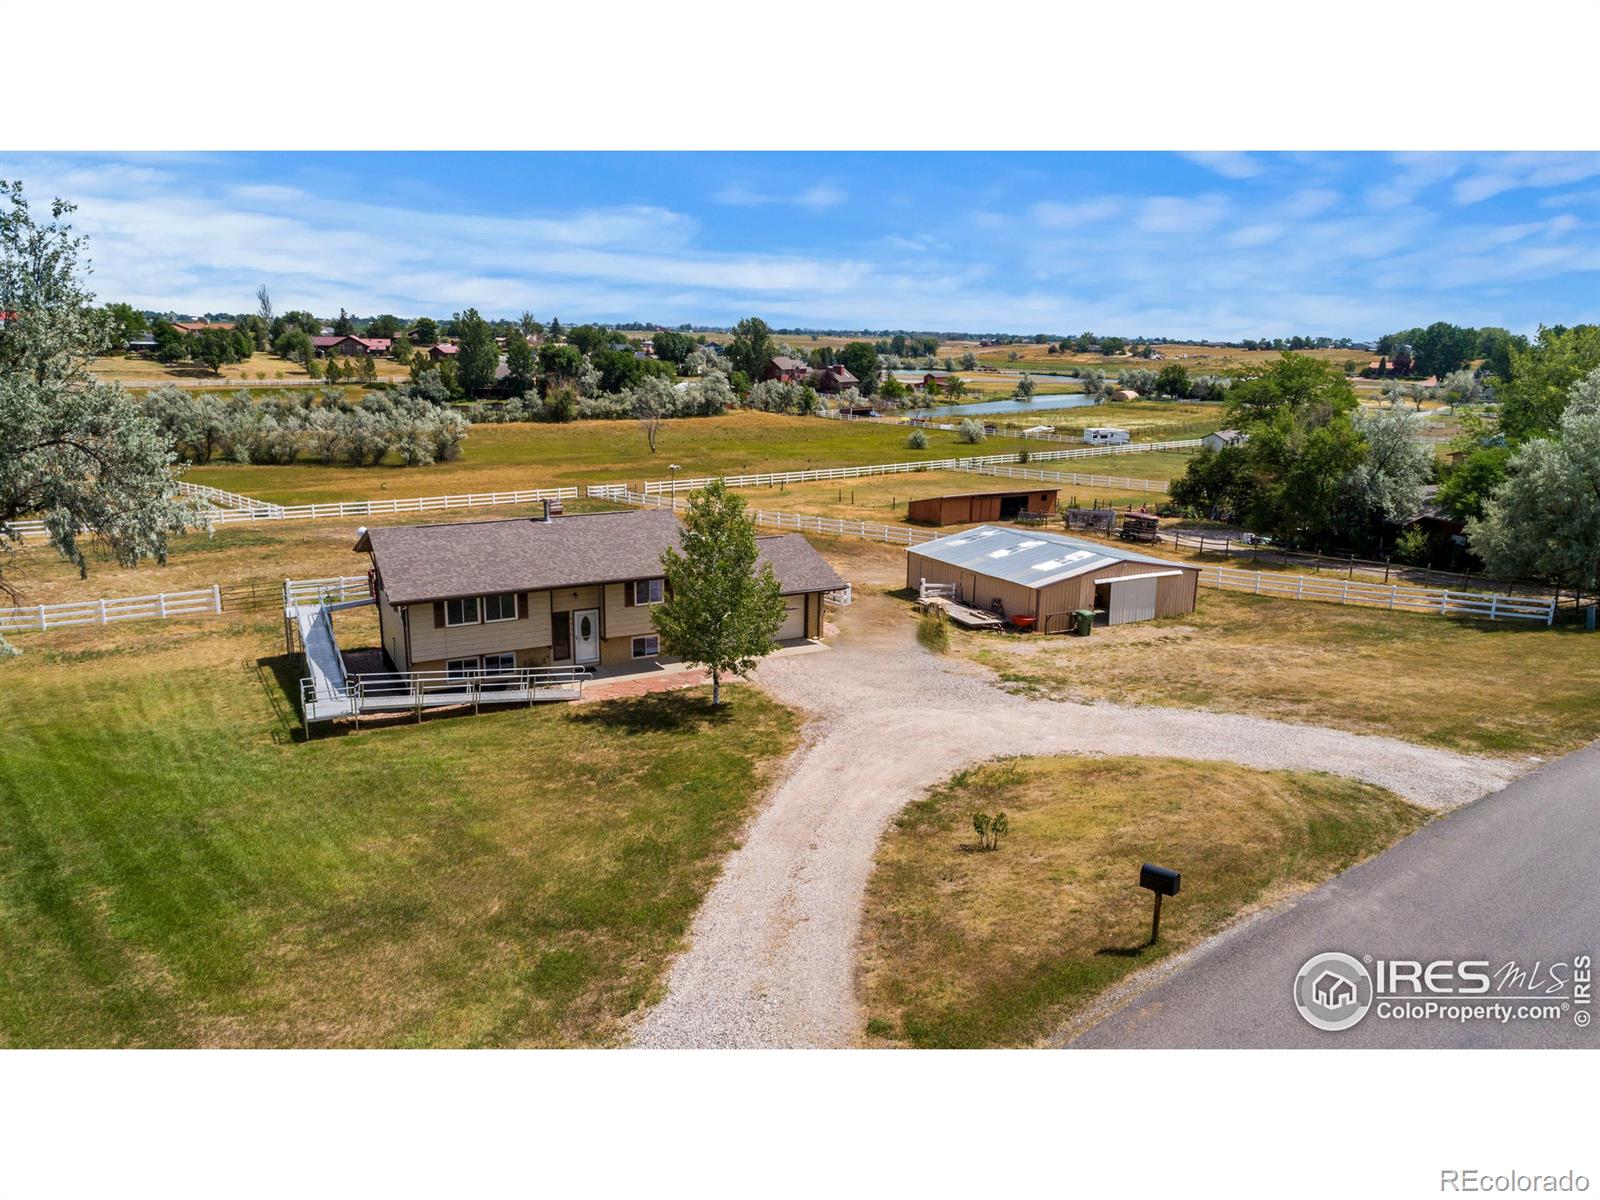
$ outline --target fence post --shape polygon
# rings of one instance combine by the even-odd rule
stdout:
[[[47,627],[47,622],[45,606],[41,603],[38,607],[39,630],[44,631]]]
[[[1490,617],[1492,621],[1497,619],[1497,613],[1498,595],[1491,595],[1491,600]]]
[[[212,589],[212,595],[214,607],[214,612],[220,614],[222,611],[222,603],[220,593],[220,584],[214,583]]]
[[[107,616],[106,600],[103,598],[99,600],[99,623],[103,626],[108,623]]]
[[[161,619],[165,619],[167,615],[166,610],[166,594],[162,593],[158,595],[158,615]]]
[[[1448,611],[1449,593],[1449,589],[1443,589],[1441,593],[1440,610],[1440,615],[1447,615]]]
[[[1391,594],[1388,607],[1392,610],[1395,606],[1397,595],[1397,585],[1391,585]]]

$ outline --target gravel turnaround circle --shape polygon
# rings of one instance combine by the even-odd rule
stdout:
[[[647,1047],[842,1047],[857,1043],[861,1028],[852,975],[864,893],[881,833],[903,806],[966,765],[1006,755],[1067,753],[1160,756],[1227,761],[1264,769],[1320,770],[1378,784],[1421,806],[1445,811],[1502,787],[1524,768],[1517,764],[1414,745],[1397,740],[1253,717],[1188,710],[1032,700],[1003,691],[982,668],[922,650],[909,623],[886,598],[864,595],[839,617],[842,628],[828,652],[767,660],[754,682],[810,718],[806,737],[726,864],[691,927],[689,948],[672,964],[664,1000],[644,1015],[635,1030],[635,1045]]]

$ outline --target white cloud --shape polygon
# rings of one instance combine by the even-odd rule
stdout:
[[[1223,219],[1228,209],[1228,202],[1221,196],[1204,196],[1192,199],[1183,197],[1159,196],[1146,199],[1141,206],[1135,224],[1138,229],[1151,233],[1197,234],[1209,231]]]
[[[1258,160],[1245,153],[1236,151],[1196,151],[1185,153],[1185,157],[1226,178],[1236,180],[1253,178],[1262,174],[1265,168]]]
[[[1265,222],[1245,226],[1226,236],[1225,243],[1236,248],[1245,248],[1264,245],[1277,240],[1283,236],[1287,228],[1279,223]]]
[[[719,205],[739,207],[754,207],[781,204],[787,204],[814,210],[821,210],[837,206],[850,198],[842,188],[824,184],[813,185],[793,194],[761,192],[742,184],[730,184],[713,193],[712,198]]]
[[[816,185],[805,189],[794,198],[794,203],[806,208],[819,209],[829,208],[844,203],[848,198],[848,193],[839,188],[825,185]]]
[[[1121,203],[1112,197],[1093,200],[1071,203],[1064,203],[1053,201],[1041,201],[1032,205],[1029,211],[1035,222],[1044,228],[1065,229],[1111,218],[1120,211]]]
[[[1290,194],[1280,206],[1278,210],[1283,217],[1291,219],[1303,219],[1318,215],[1338,204],[1341,198],[1338,192],[1328,188],[1312,187],[1298,190]]]

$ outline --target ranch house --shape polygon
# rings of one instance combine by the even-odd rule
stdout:
[[[679,544],[680,525],[671,511],[647,510],[463,523],[372,528],[363,531],[354,548],[371,556],[369,583],[378,608],[383,649],[395,672],[442,672],[463,676],[539,667],[645,667],[664,658],[651,618],[651,608],[666,598],[661,555]],[[782,589],[786,612],[778,640],[820,639],[823,629],[823,596],[847,585],[800,534],[757,538],[761,561],[771,564]]]

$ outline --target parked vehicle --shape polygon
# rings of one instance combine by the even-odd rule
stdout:
[[[1130,435],[1128,430],[1110,427],[1091,427],[1084,430],[1084,442],[1093,445],[1125,444],[1130,442]]]

